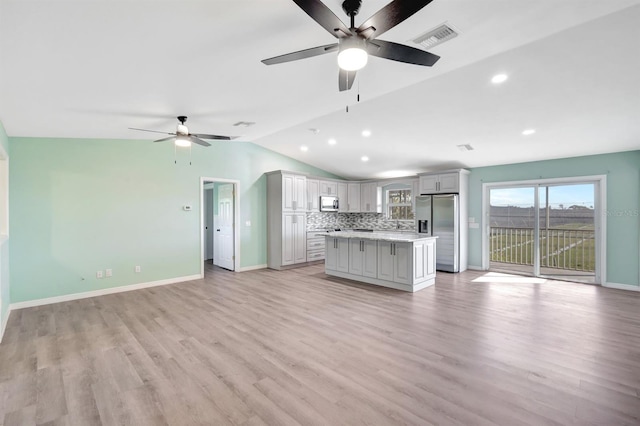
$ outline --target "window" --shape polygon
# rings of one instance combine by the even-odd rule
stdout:
[[[414,220],[414,214],[412,206],[413,202],[411,189],[388,189],[386,193],[387,217],[392,220]]]

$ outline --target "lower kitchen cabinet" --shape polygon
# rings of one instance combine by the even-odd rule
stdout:
[[[428,287],[435,283],[436,238],[431,237],[425,238],[421,237],[409,240],[399,237],[405,241],[397,241],[389,240],[388,234],[382,234],[384,239],[376,239],[374,233],[371,238],[358,238],[354,236],[339,237],[331,236],[326,236],[326,245],[325,272],[330,275],[412,292]]]
[[[349,272],[349,238],[333,238],[326,237],[325,256],[325,268],[328,269],[340,272]]]
[[[359,275],[375,278],[377,277],[377,243],[375,240],[357,239],[349,239],[349,273]]]
[[[283,214],[282,259],[281,264],[286,266],[306,262],[306,256],[307,252],[306,239],[306,214]]]

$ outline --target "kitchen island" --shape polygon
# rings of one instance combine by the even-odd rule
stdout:
[[[394,232],[329,232],[324,234],[325,238],[325,271],[327,275],[339,277],[411,292],[417,291],[435,284],[436,268],[436,237],[426,236],[422,234]]]

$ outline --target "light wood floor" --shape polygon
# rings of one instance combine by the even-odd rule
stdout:
[[[8,425],[286,425],[397,425],[640,425],[640,294],[566,282],[529,283],[524,279],[502,282],[472,282],[484,273],[438,274],[436,286],[412,294],[325,277],[322,264],[283,272],[268,270],[238,273],[207,267],[207,279],[16,311],[12,312],[4,340],[0,346],[0,421]]]

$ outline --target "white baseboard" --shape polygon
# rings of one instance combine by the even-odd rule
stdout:
[[[486,270],[481,267],[482,266],[471,265],[467,265],[467,269],[477,271],[483,271]]]
[[[195,280],[203,278],[200,274],[173,278],[149,282],[109,288],[85,292],[52,297],[27,301],[14,303],[10,304],[9,311],[20,309],[45,305],[105,295],[136,290],[152,287],[160,286]]]
[[[266,264],[262,264],[260,265],[256,265],[252,266],[242,267],[238,269],[238,272],[245,272],[254,270],[263,269],[267,268],[269,266]]]
[[[604,287],[623,290],[632,291],[636,291],[636,292],[640,291],[640,286],[638,286],[626,284],[612,283],[608,282],[601,285]]]

